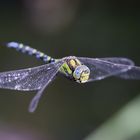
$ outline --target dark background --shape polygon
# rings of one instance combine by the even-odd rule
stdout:
[[[71,55],[93,57],[126,57],[131,59],[138,65],[140,65],[140,13],[139,6],[137,1],[105,1],[101,0],[87,1],[82,0],[77,2],[77,8],[72,19],[68,22],[64,23],[64,26],[57,26],[42,25],[36,25],[32,19],[33,13],[30,16],[30,7],[34,1],[32,0],[30,5],[27,7],[27,2],[16,0],[0,0],[0,43],[2,44],[6,42],[13,41],[22,42],[42,51],[53,57],[58,58]],[[28,113],[27,109],[30,101],[35,93],[33,92],[23,92],[0,89],[0,131],[5,131],[5,135],[9,134],[9,130],[3,130],[3,127],[16,127],[15,132],[16,134],[18,128],[32,131],[31,135],[43,135],[44,139],[49,140],[79,140],[83,139],[100,127],[103,123],[107,121],[117,112],[128,103],[139,95],[140,91],[140,82],[138,81],[125,80],[114,78],[110,78],[96,82],[84,84],[78,84],[68,80],[60,76],[46,89],[43,96],[40,101],[39,106],[34,114]],[[32,57],[21,54],[13,50],[8,49],[1,44],[0,51],[0,72],[4,71],[20,69],[41,65],[43,64],[39,59],[39,61]],[[42,21],[38,18],[39,22],[44,22],[42,17]],[[1,132],[0,133],[0,140],[2,139]],[[56,26],[56,30],[52,30],[55,28]]]

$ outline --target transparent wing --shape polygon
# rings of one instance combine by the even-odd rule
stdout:
[[[30,103],[29,108],[29,112],[34,112],[38,105],[40,99],[42,95],[44,90],[53,79],[56,75],[58,73],[59,69],[63,62],[63,61],[60,62],[55,64],[55,69],[53,66],[53,71],[50,71],[52,72],[48,74],[50,75],[44,75],[45,80],[43,86],[42,87],[33,98]]]
[[[108,61],[114,63],[126,65],[130,65],[134,66],[135,65],[133,61],[127,58],[115,57],[111,57],[107,58],[100,58],[101,60]]]
[[[131,69],[121,74],[115,75],[118,77],[126,79],[132,79],[139,80],[140,78],[140,67],[134,66],[135,65],[133,61],[127,58],[121,58],[114,57],[110,58],[101,58],[102,60],[109,61],[114,63],[126,65],[130,65],[134,67],[131,67]]]
[[[0,73],[0,88],[3,88],[17,90],[27,91],[36,90],[40,90],[47,82],[47,81],[52,79],[54,75],[54,73],[56,73],[63,62],[61,61],[58,62],[44,65],[32,68],[25,69],[12,71],[6,72],[4,72]]]
[[[140,80],[140,67],[134,66],[132,66],[131,69],[121,74],[115,76],[125,79],[129,79],[136,80]]]
[[[112,76],[116,76],[116,75],[121,77],[122,78],[120,74],[127,72],[127,71],[132,69],[133,66],[133,62],[131,60],[122,58],[90,58],[78,57],[79,60],[84,64],[89,67],[89,68],[91,72],[89,81],[94,81],[99,80]]]

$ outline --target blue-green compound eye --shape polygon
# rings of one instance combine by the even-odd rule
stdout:
[[[88,81],[90,74],[90,70],[87,66],[83,65],[79,65],[81,66],[77,66],[74,71],[73,74],[73,76],[77,82],[84,83]]]

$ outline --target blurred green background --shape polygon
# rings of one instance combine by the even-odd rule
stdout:
[[[31,134],[31,136],[27,136],[29,140],[35,139],[54,140],[80,140],[84,139],[89,140],[139,140],[140,138],[140,81],[123,80],[112,77],[98,82],[89,83],[81,85],[68,80],[63,77],[59,76],[45,91],[43,96],[40,101],[39,106],[34,114],[30,114],[27,110],[30,101],[35,94],[35,92],[23,92],[0,89],[0,140],[3,140],[3,136],[6,140],[10,140],[14,130],[15,139],[20,140],[25,137],[25,133],[21,133],[22,136],[16,137],[19,132],[25,131]],[[58,58],[71,55],[79,56],[98,57],[127,57],[133,60],[138,65],[140,65],[140,12],[138,2],[134,1],[129,2],[124,0],[120,1],[108,1],[98,0],[90,1],[78,0],[74,1],[66,0],[19,0],[1,0],[0,5],[0,43],[2,44],[6,42],[13,41],[22,42],[42,51],[53,57]],[[0,72],[19,69],[41,65],[44,64],[33,57],[18,53],[1,45],[0,50]]]

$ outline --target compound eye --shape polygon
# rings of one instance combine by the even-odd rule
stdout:
[[[73,75],[76,80],[78,80],[80,78],[82,71],[80,66],[79,66],[74,70]]]
[[[84,65],[82,65],[77,67],[76,68],[74,72],[73,71],[73,76],[76,81],[82,83],[84,83],[88,81],[90,73],[90,71],[88,67]]]

